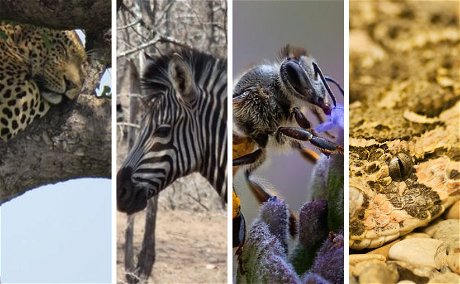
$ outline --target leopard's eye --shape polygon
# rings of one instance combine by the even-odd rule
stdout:
[[[389,161],[389,173],[392,179],[396,181],[400,181],[406,179],[412,172],[413,164],[412,160],[410,156],[404,153],[399,153]]]

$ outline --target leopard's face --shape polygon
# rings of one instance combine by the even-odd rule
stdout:
[[[13,137],[21,130],[25,129],[33,120],[46,114],[52,104],[59,104],[65,96],[71,99],[76,99],[84,83],[86,55],[84,48],[75,31],[57,31],[25,25],[20,25],[0,23],[0,138],[6,142]]]
[[[86,61],[86,55],[81,43],[76,33],[71,31],[67,31],[65,32],[53,32],[52,37],[52,42],[53,41],[48,50],[47,59],[43,68],[43,72],[39,75],[43,80],[43,88],[51,92],[64,95],[70,99],[75,99],[80,92],[83,85],[84,79],[86,74],[84,68],[82,68]]]

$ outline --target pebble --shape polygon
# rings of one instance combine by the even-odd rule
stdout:
[[[460,219],[447,219],[449,220],[444,220],[428,227],[423,231],[426,233],[432,237],[432,238],[444,241],[448,243],[459,240],[460,236],[459,231],[460,233]]]
[[[382,262],[373,261],[371,262],[361,263],[358,265],[362,265],[361,272],[359,275],[359,283],[376,283],[389,284],[397,282],[399,276],[397,270],[389,268],[386,264]]]
[[[447,244],[440,240],[420,238],[411,238],[409,239],[404,239],[390,248],[389,253],[389,258],[391,259],[403,261],[418,266],[425,266],[433,268],[440,269],[447,266]]]
[[[460,276],[454,273],[448,272],[446,273],[440,273],[434,276],[429,280],[428,284],[447,283],[460,283]]]
[[[453,206],[448,209],[445,217],[447,218],[445,219],[460,219],[460,200],[455,203],[454,204]]]
[[[384,261],[387,259],[383,256],[378,254],[351,254],[349,257],[349,261],[350,265],[354,265],[360,262],[367,261],[376,260],[385,262]]]
[[[349,284],[358,284],[358,282],[357,278],[351,275],[350,274],[349,280]]]
[[[407,235],[404,237],[405,239],[414,238],[431,238],[431,236],[426,233],[422,233],[414,232],[416,233],[411,233]]]
[[[396,267],[400,274],[402,279],[414,281],[416,283],[426,283],[434,274],[437,270],[433,268],[428,267],[424,266],[415,266],[409,263],[402,261],[388,261],[387,264]]]
[[[450,246],[448,250],[447,262],[450,269],[458,274],[460,274],[460,245],[458,242],[456,246]]]
[[[388,258],[389,251],[392,246],[399,242],[400,242],[400,240],[396,240],[394,241],[389,243],[379,248],[373,250],[367,253],[368,254],[375,254],[385,256],[383,257]],[[430,237],[427,234],[428,238]]]

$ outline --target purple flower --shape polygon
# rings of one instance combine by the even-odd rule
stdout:
[[[332,110],[330,115],[327,115],[328,121],[325,122],[320,124],[315,127],[315,131],[320,132],[325,132],[335,128],[338,128],[343,131],[344,127],[344,106],[341,104],[337,104]]]

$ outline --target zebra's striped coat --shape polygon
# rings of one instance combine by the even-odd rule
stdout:
[[[178,178],[194,172],[200,172],[216,190],[226,203],[227,193],[227,92],[227,84],[226,61],[192,49],[182,49],[155,59],[147,57],[147,64],[142,77],[142,85],[148,109],[143,119],[140,134],[117,174],[117,197],[119,210],[130,214],[144,209],[148,198],[154,196]]]

